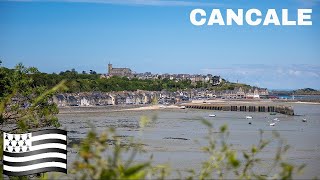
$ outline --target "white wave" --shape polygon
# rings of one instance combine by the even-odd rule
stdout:
[[[44,134],[42,135],[34,136],[31,138],[33,142],[34,141],[35,141],[47,139],[57,139],[66,140],[66,136],[65,135],[57,134]]]
[[[66,170],[66,165],[65,163],[57,162],[43,162],[45,163],[34,164],[32,165],[15,167],[11,166],[3,165],[3,169],[7,171],[15,172],[28,171],[42,168],[51,167],[56,167],[65,168]]]
[[[10,162],[22,162],[34,160],[46,158],[61,158],[66,159],[67,157],[67,155],[62,153],[55,153],[57,152],[53,153],[54,152],[50,153],[45,153],[34,155],[23,157],[10,157],[5,155],[3,156],[3,160]]]

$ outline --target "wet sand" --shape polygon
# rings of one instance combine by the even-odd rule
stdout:
[[[239,100],[235,101],[231,100],[224,100],[219,99],[215,100],[195,100],[191,102],[178,104],[174,105],[125,105],[103,106],[98,106],[76,107],[61,107],[59,108],[60,114],[77,113],[103,112],[109,112],[130,111],[139,111],[150,110],[171,109],[180,109],[180,106],[182,106],[186,104],[205,104],[218,104],[242,104],[246,105],[250,104],[259,105],[282,105],[293,106],[297,104],[316,105],[320,105],[320,103],[312,102],[280,102],[269,100]]]
[[[320,106],[307,104],[293,104],[297,116],[288,116],[279,114],[272,116],[268,113],[231,112],[200,110],[169,108],[160,108],[160,106],[142,107],[133,107],[131,111],[126,110],[123,107],[122,110],[101,108],[97,111],[92,111],[88,113],[78,113],[79,109],[74,112],[69,110],[59,114],[59,119],[62,124],[68,131],[68,136],[73,143],[79,142],[86,134],[90,129],[90,124],[94,125],[99,133],[109,127],[115,127],[122,141],[127,141],[131,136],[141,140],[143,146],[147,153],[137,156],[136,161],[142,161],[147,160],[150,154],[153,154],[155,164],[164,163],[169,163],[173,169],[178,169],[185,173],[187,169],[192,168],[196,170],[200,169],[201,163],[207,157],[199,148],[207,142],[202,138],[207,134],[206,127],[201,124],[200,119],[204,118],[208,120],[218,127],[224,124],[228,124],[230,131],[230,136],[228,141],[237,150],[239,155],[251,145],[258,142],[260,129],[265,130],[265,137],[271,137],[272,130],[277,130],[284,139],[290,144],[291,148],[287,156],[289,161],[298,164],[306,163],[307,166],[303,174],[295,178],[309,179],[319,175],[320,169],[318,165],[320,161]],[[157,116],[155,123],[153,125],[141,130],[139,126],[139,121],[142,116]],[[276,144],[272,144],[260,155],[264,161],[269,162],[273,157],[276,146]],[[267,120],[278,117],[281,121],[276,126],[270,127]],[[77,154],[68,152],[68,166],[70,166]],[[253,116],[252,125],[248,125],[248,121],[244,118],[248,115]],[[300,120],[304,117],[309,120],[306,124]],[[211,118],[207,116],[213,112],[217,117]]]

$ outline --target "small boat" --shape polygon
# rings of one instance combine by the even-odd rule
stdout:
[[[213,114],[209,114],[209,117],[215,117],[217,115]]]
[[[186,109],[186,107],[184,106],[180,106],[180,109]]]
[[[274,122],[270,123],[270,126],[275,126],[275,124],[277,123]]]
[[[278,113],[275,112],[271,112],[270,115],[276,115]]]
[[[281,121],[277,118],[275,118],[274,121],[279,121],[277,122]]]
[[[307,120],[308,119],[304,118],[303,117],[302,122],[307,122]]]
[[[246,116],[246,119],[252,119],[252,116]]]

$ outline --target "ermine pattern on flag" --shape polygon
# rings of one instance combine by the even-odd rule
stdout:
[[[50,129],[46,130],[42,130],[30,133],[21,134],[17,134],[3,133],[3,174],[11,176],[21,176],[45,172],[53,171],[67,173],[67,132],[63,130],[55,129]]]

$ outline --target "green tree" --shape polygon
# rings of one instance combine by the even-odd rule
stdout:
[[[0,156],[2,159],[3,145],[3,130],[4,130],[16,133],[23,133],[31,129],[46,127],[59,127],[60,125],[56,116],[58,113],[58,108],[52,101],[52,97],[57,91],[65,89],[64,82],[63,80],[57,85],[50,89],[45,86],[37,86],[37,83],[30,77],[40,73],[35,67],[26,68],[21,64],[19,64],[12,70],[0,66],[0,123],[1,127],[0,140]],[[19,179],[26,179],[26,177],[19,177]],[[2,165],[0,170],[1,172],[3,167]]]
[[[53,103],[51,98],[56,91],[60,90],[65,88],[63,81],[53,88],[48,90],[46,86],[37,86],[31,75],[39,74],[39,71],[33,67],[27,68],[21,64],[18,64],[14,70],[9,70],[5,68],[1,67],[0,70],[0,78],[1,76],[0,84],[1,88],[0,93],[0,122],[2,126],[8,128],[10,124],[14,124],[13,128],[8,130],[23,132],[29,129],[53,126],[57,127],[59,125],[57,117],[55,116],[58,112],[57,106]]]

